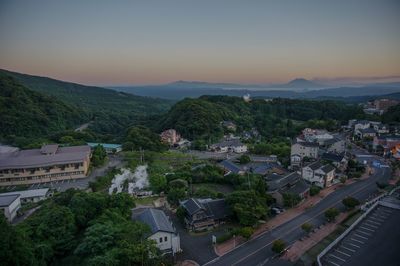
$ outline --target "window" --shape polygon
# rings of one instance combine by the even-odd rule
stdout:
[[[165,243],[166,242],[168,238],[167,237],[166,235],[164,238]]]
[[[162,237],[160,237],[159,240],[160,243],[164,242],[163,241]]]

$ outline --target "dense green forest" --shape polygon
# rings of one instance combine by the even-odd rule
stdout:
[[[67,129],[83,123],[89,119],[89,115],[79,108],[72,106],[53,97],[32,91],[21,85],[13,78],[0,72],[0,141],[13,142],[19,142],[27,138],[40,138],[48,135],[54,132]]]
[[[146,236],[151,231],[147,225],[131,221],[131,209],[134,205],[132,197],[127,194],[116,194],[111,196],[103,193],[88,193],[75,190],[69,190],[63,193],[56,195],[42,204],[40,208],[28,219],[15,226],[9,225],[2,214],[0,218],[0,260],[2,265],[113,265],[160,265],[162,261],[154,242],[147,240]]]
[[[320,128],[332,129],[352,118],[364,118],[362,108],[354,105],[348,105],[340,102],[330,101],[297,100],[289,99],[275,99],[268,101],[257,99],[250,102],[245,102],[240,97],[220,96],[203,96],[197,99],[185,99],[174,105],[168,113],[163,116],[159,124],[159,130],[170,128],[175,128],[184,136],[190,139],[203,139],[208,138],[215,139],[223,135],[223,129],[220,122],[224,120],[230,120],[235,122],[238,126],[239,131],[244,130],[248,130],[254,127],[265,137],[286,136],[292,136],[298,132],[297,124],[299,127],[310,126],[314,126]]]
[[[127,127],[146,121],[148,116],[157,115],[167,111],[173,103],[172,101],[147,97],[136,96],[131,94],[119,92],[113,90],[98,87],[88,86],[47,78],[17,73],[4,70],[0,70],[3,75],[13,76],[19,83],[34,91],[53,96],[62,101],[78,108],[83,115],[86,122],[92,121],[89,127],[94,131],[98,133],[105,134],[121,135]]]

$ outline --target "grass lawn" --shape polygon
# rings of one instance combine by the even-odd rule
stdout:
[[[136,205],[149,205],[154,204],[152,203],[160,197],[157,196],[152,196],[150,197],[135,198],[134,200]]]
[[[227,184],[223,184],[207,183],[201,183],[199,184],[193,184],[193,188],[195,191],[202,188],[202,189],[206,189],[217,192],[220,192],[224,194],[228,194],[232,192],[234,190],[232,186]]]

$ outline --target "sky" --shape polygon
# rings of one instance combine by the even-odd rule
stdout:
[[[190,80],[214,82],[255,83],[261,84],[286,82],[294,78],[303,78],[329,81],[340,80],[368,80],[374,77],[385,81],[385,77],[400,78],[400,1],[394,0],[313,0],[240,1],[206,0],[197,1],[183,0],[104,1],[100,0],[37,0],[33,1],[19,0],[0,0],[0,68],[25,73],[50,77],[85,84],[100,85],[159,84],[180,80]]]

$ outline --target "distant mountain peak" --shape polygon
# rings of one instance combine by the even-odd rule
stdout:
[[[297,78],[292,80],[286,84],[285,85],[285,86],[295,88],[316,88],[323,87],[323,85],[319,84],[303,78]]]

